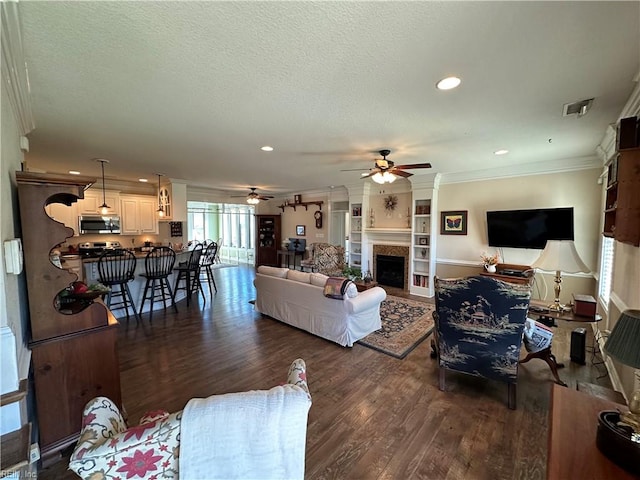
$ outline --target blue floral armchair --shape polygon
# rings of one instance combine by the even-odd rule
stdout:
[[[522,342],[524,324],[527,317],[531,293],[531,286],[505,282],[486,276],[474,276],[466,278],[448,279],[435,278],[435,312],[437,357],[439,364],[439,390],[445,390],[445,370],[452,370],[476,376],[508,383],[508,404],[511,409],[516,409],[516,386],[519,356]]]

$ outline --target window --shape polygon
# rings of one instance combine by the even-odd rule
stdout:
[[[614,239],[610,237],[603,237],[601,249],[600,273],[599,278],[598,295],[604,308],[608,309],[612,284],[612,279],[614,255]]]

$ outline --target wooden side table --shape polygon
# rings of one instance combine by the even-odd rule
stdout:
[[[599,412],[605,410],[627,410],[625,406],[589,395],[582,392],[553,384],[549,422],[548,452],[547,467],[547,479],[552,480],[581,479],[604,479],[629,480],[637,478],[608,459],[596,446],[596,436]]]
[[[376,286],[378,286],[378,282],[374,281],[373,281],[366,283],[363,281],[354,281],[355,284],[358,291],[358,292],[362,292],[367,290]]]

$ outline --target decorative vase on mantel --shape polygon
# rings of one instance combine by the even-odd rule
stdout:
[[[495,273],[496,271],[496,265],[494,264],[486,264],[484,265],[487,272],[491,273]]]

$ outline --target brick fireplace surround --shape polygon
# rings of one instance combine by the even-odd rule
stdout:
[[[409,287],[408,281],[409,273],[409,247],[397,245],[390,245],[374,244],[373,247],[373,271],[372,269],[373,278],[377,281],[376,265],[377,255],[383,255],[403,257],[404,261],[404,271],[403,290],[408,291]]]

